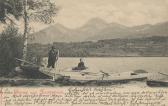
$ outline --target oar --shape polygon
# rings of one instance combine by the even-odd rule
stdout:
[[[15,58],[16,60],[26,63],[30,65],[39,66],[35,64],[25,60],[17,58]],[[39,65],[43,67],[45,66],[43,65]]]
[[[107,76],[110,76],[109,73],[103,72],[105,71],[100,70],[100,72]]]
[[[87,75],[96,75],[98,73],[88,72],[80,72],[80,73],[82,76]]]
[[[163,74],[165,73],[157,72],[162,75],[168,76],[168,74]]]

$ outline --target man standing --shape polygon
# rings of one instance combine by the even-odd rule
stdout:
[[[55,68],[55,63],[58,59],[58,53],[55,49],[53,45],[52,47],[48,54],[48,66],[46,67],[51,68],[49,67]]]

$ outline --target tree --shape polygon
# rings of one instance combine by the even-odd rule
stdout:
[[[8,14],[12,14],[15,18],[17,20],[21,20],[22,17],[24,21],[23,20],[24,26],[24,30],[23,34],[24,42],[23,54],[22,58],[26,60],[27,50],[27,43],[28,35],[29,25],[29,21],[37,21],[45,23],[49,23],[53,22],[53,18],[57,13],[58,9],[59,10],[56,6],[54,2],[53,4],[50,0],[0,0],[0,21],[4,23],[6,23],[7,18],[11,23],[15,23],[14,20],[9,17]]]

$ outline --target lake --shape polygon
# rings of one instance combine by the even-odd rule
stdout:
[[[132,71],[136,70],[141,69],[145,70],[149,72],[160,72],[167,73],[168,75],[168,57],[104,57],[90,57],[88,58],[83,58],[84,62],[85,62],[85,66],[89,67],[90,70],[96,72],[103,70],[105,72],[121,72]],[[77,66],[78,63],[80,58],[66,57],[61,57],[60,59],[59,57],[58,63],[56,65],[57,70],[65,70],[65,69]],[[45,58],[45,64],[47,64],[47,58]]]

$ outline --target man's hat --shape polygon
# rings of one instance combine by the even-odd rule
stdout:
[[[82,57],[81,59],[80,57],[80,61],[83,61]]]
[[[53,46],[50,48],[55,49],[55,47]]]

